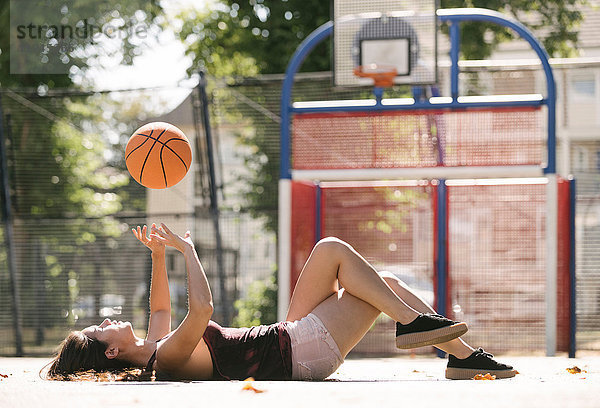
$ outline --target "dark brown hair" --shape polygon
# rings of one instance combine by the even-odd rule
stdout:
[[[81,373],[90,370],[97,372],[120,370],[130,366],[127,362],[107,358],[105,352],[107,345],[98,340],[90,338],[80,331],[72,331],[63,341],[59,347],[57,356],[51,361],[50,366],[45,376],[47,379],[64,380],[78,379],[74,374]]]

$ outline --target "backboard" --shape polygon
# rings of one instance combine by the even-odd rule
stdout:
[[[358,66],[377,65],[394,66],[397,72],[394,84],[434,84],[437,80],[437,35],[436,0],[409,1],[405,0],[373,0],[367,1],[345,0],[333,0],[334,29],[334,50],[333,54],[334,84],[338,86],[351,86],[372,85],[372,79],[355,77],[353,70]]]

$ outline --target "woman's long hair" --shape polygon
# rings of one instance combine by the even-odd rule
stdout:
[[[97,373],[116,371],[122,371],[130,365],[125,362],[114,359],[110,359],[106,357],[105,352],[107,345],[95,339],[89,337],[79,331],[72,331],[63,341],[59,347],[56,357],[49,363],[50,365],[45,375],[45,379],[63,380],[90,379],[80,376],[86,371],[88,376],[90,370]]]

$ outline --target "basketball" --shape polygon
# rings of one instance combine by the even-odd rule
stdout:
[[[136,130],[127,143],[125,151],[126,165],[129,172],[138,183],[148,188],[161,189],[174,186],[183,179],[190,167],[192,158],[192,153],[190,143],[182,131],[172,124],[161,122],[153,122],[145,125]]]

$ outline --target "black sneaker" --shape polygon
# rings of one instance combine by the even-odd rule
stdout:
[[[467,332],[468,328],[466,323],[456,322],[437,314],[421,314],[414,320],[408,324],[403,325],[398,322],[396,324],[396,347],[402,349],[408,349],[447,342],[462,335]]]
[[[461,380],[462,379],[471,379],[478,374],[484,375],[489,373],[497,378],[510,378],[515,376],[517,372],[512,366],[500,363],[494,360],[492,354],[486,352],[481,348],[477,348],[470,356],[465,359],[460,359],[450,354],[445,376],[449,379]]]

